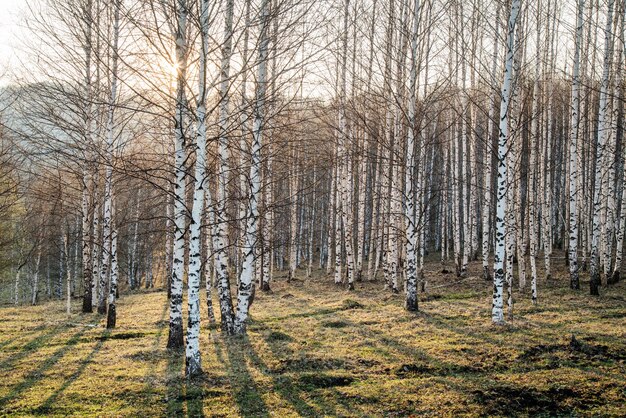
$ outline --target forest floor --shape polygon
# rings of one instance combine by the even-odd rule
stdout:
[[[419,314],[403,311],[403,297],[383,291],[381,283],[360,283],[354,293],[335,287],[327,276],[287,283],[281,278],[272,283],[272,293],[257,292],[247,338],[223,338],[217,327],[208,325],[204,308],[201,342],[204,377],[189,383],[184,377],[184,353],[170,353],[165,349],[168,331],[168,308],[165,292],[142,292],[122,295],[118,307],[118,327],[110,332],[103,328],[105,319],[95,314],[65,316],[63,302],[51,302],[33,307],[0,307],[0,416],[73,416],[277,416],[487,416],[626,416],[626,282],[602,291],[601,297],[588,297],[587,282],[580,291],[569,291],[567,275],[558,272],[550,283],[539,281],[539,305],[531,306],[529,291],[516,292],[514,319],[504,326],[491,325],[491,284],[479,278],[480,263],[472,264],[469,277],[461,281],[443,272],[440,263],[427,264],[428,294],[422,294]],[[76,299],[74,311],[81,309]]]

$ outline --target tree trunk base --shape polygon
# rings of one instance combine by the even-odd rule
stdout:
[[[182,321],[176,321],[174,322],[170,322],[169,334],[168,338],[167,349],[173,350],[177,350],[183,348],[184,344],[183,336]]]
[[[193,357],[186,357],[186,365],[185,372],[188,379],[196,378],[203,375],[203,371],[201,367],[200,359]]]
[[[600,279],[599,274],[596,273],[591,275],[590,282],[590,295],[597,296],[599,296],[599,289]]]
[[[116,306],[113,304],[109,304],[108,308],[107,319],[106,329],[111,329],[115,328],[116,324]]]
[[[93,312],[93,308],[91,298],[89,297],[83,297],[82,312],[83,313],[91,313]]]

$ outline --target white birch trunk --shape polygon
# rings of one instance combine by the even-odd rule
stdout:
[[[245,235],[247,208],[247,202],[244,194],[247,188],[247,174],[246,169],[248,164],[249,154],[248,155],[249,148],[248,139],[250,130],[249,127],[249,114],[247,92],[249,56],[250,10],[251,0],[245,0],[245,8],[242,61],[241,99],[240,106],[240,124],[241,126],[239,172],[239,184],[240,200],[238,205],[239,225],[238,258],[240,258],[245,244]],[[241,265],[241,259],[236,260],[237,272],[237,277],[239,277]]]
[[[508,150],[508,115],[513,75],[513,60],[515,49],[515,28],[522,0],[512,0],[508,22],[507,45],[503,85],[501,95],[498,149],[498,167],[496,213],[496,241],[494,265],[494,287],[492,309],[492,321],[497,324],[504,323],[503,304],[504,264],[506,228],[505,222],[507,201],[506,197],[507,187],[507,162],[506,157]]]
[[[21,268],[18,268],[15,275],[14,288],[14,304],[17,306],[19,303],[19,292],[20,278]]]
[[[543,161],[545,168],[545,173],[543,190],[543,208],[542,212],[543,218],[543,240],[544,252],[545,274],[546,280],[551,280],[551,274],[552,234],[551,220],[552,208],[552,153],[552,139],[553,120],[552,113],[554,88],[552,82],[548,93],[547,116],[547,126],[545,150]]]
[[[113,40],[110,54],[111,54],[110,94],[107,113],[106,144],[105,190],[104,199],[103,235],[106,248],[102,251],[102,266],[100,274],[101,288],[99,313],[104,314],[106,310],[105,299],[105,289],[107,289],[106,283],[110,292],[112,287],[111,283],[107,283],[106,271],[110,268],[109,280],[111,280],[113,275],[113,270],[110,258],[112,254],[113,246],[113,231],[112,227],[113,205],[113,158],[115,134],[114,114],[117,97],[118,69],[118,48],[120,25],[120,0],[114,0],[113,3],[114,14],[113,19]]]
[[[311,211],[309,227],[308,254],[307,279],[311,277],[313,260],[314,251],[313,250],[313,244],[315,235],[314,230],[315,232],[316,219],[315,221],[316,211],[316,187],[317,189],[316,180],[317,180],[316,173],[315,161],[313,164],[313,187],[311,201]]]
[[[177,0],[175,36],[176,82],[176,99],[174,125],[175,145],[175,174],[174,197],[174,236],[171,287],[169,331],[167,349],[179,349],[183,347],[182,307],[183,297],[183,285],[186,219],[186,172],[187,122],[186,118],[187,108],[187,101],[185,92],[187,65],[187,32],[188,4],[187,0]]]
[[[626,224],[626,183],[626,154],[626,146],[622,145],[623,149],[623,166],[621,200],[620,216],[617,220],[616,229],[616,252],[615,261],[611,278],[606,280],[610,285],[619,282],[622,264],[624,239]],[[613,127],[616,137],[619,123],[620,106],[619,101],[621,84],[624,77],[624,71],[619,71],[626,56],[626,4],[622,8],[621,31],[621,38],[622,50],[618,60],[618,71],[614,87],[614,100],[616,100],[613,110]]]
[[[274,221],[273,211],[272,207],[273,193],[272,177],[271,142],[267,146],[267,167],[264,197],[264,213],[262,231],[262,235],[259,239],[263,246],[263,250],[261,286],[261,290],[266,292],[270,290],[270,285],[272,273],[273,257],[273,247],[272,243],[273,239]]]
[[[110,234],[111,204],[111,182],[109,179],[109,167],[107,163],[105,170],[105,186],[103,198],[102,236],[101,259],[98,272],[99,276],[98,289],[98,314],[106,314],[106,293],[108,281],[108,277],[110,258],[111,232]]]
[[[140,284],[137,281],[138,277],[137,276],[138,265],[137,258],[138,231],[139,219],[139,209],[141,194],[141,188],[137,192],[137,199],[135,209],[133,224],[133,234],[131,244],[132,242],[131,250],[129,256],[129,284],[131,289],[138,288]]]
[[[99,226],[100,220],[100,208],[98,203],[99,177],[99,172],[98,165],[96,165],[96,172],[94,173],[93,184],[92,217],[92,240],[91,244],[92,250],[91,282],[92,302],[92,308],[97,299],[97,295],[99,284],[99,277],[101,254],[103,243],[100,242],[100,230]]]
[[[254,259],[258,229],[258,201],[260,196],[261,152],[262,138],[265,121],[265,108],[267,81],[267,63],[269,38],[267,33],[270,19],[269,10],[269,0],[262,0],[261,7],[261,30],[259,42],[259,57],[253,126],[252,157],[250,171],[250,183],[248,215],[246,230],[246,241],[244,249],[244,256],[241,274],[239,282],[237,310],[235,318],[234,330],[236,334],[245,334],[247,321],[250,299],[254,291],[253,287]]]
[[[339,149],[337,148],[334,173],[334,182],[336,186],[335,211],[335,223],[334,227],[335,243],[335,256],[334,283],[337,285],[341,284],[343,280],[342,273],[342,231],[341,227],[342,223],[342,210],[340,176],[341,165],[339,159]]]
[[[537,167],[537,145],[540,141],[540,119],[539,106],[540,84],[540,52],[537,48],[535,60],[535,78],[533,88],[533,101],[530,146],[529,171],[528,196],[528,202],[530,247],[531,281],[531,298],[532,304],[537,304],[537,268],[536,261],[538,249],[537,203]],[[537,13],[536,44],[540,45],[541,35],[539,13]]]
[[[376,170],[372,170],[372,194],[371,219],[370,230],[368,240],[369,241],[368,248],[368,261],[367,280],[375,280],[380,256],[379,250],[380,252],[379,238],[381,234],[380,229],[381,231],[380,225],[381,221],[380,216],[380,199],[381,187],[380,168],[381,164],[377,149],[377,151],[373,161],[379,161],[376,165]]]
[[[117,231],[114,227],[112,231],[111,248],[111,273],[110,286],[108,298],[108,302],[107,321],[106,328],[109,329],[115,328],[116,324],[116,300],[118,281],[118,269],[117,246],[117,241],[118,235]]]
[[[82,220],[82,227],[81,231],[82,241],[82,262],[83,284],[83,290],[82,313],[90,313],[93,311],[92,302],[92,266],[91,255],[92,255],[90,247],[91,237],[89,209],[89,191],[88,184],[90,180],[86,170],[83,171],[83,184],[81,210]]]
[[[390,262],[390,235],[392,226],[391,205],[391,200],[392,154],[393,130],[394,126],[391,100],[388,100],[385,110],[384,133],[384,140],[387,142],[381,145],[382,150],[381,165],[381,190],[380,197],[382,206],[380,243],[379,247],[382,254],[383,271],[385,287],[391,288]],[[390,0],[388,3],[388,25],[385,43],[386,47],[384,78],[384,96],[390,99],[393,93],[392,88],[392,79],[391,68],[393,60],[395,25],[395,0]]]
[[[571,93],[571,111],[569,157],[569,255],[570,287],[573,289],[579,289],[578,262],[578,237],[579,231],[577,214],[578,212],[577,204],[578,200],[578,142],[580,111],[580,50],[582,41],[584,0],[578,0],[574,61],[573,68],[573,77]]]
[[[148,249],[147,251],[146,260],[146,282],[145,286],[147,290],[154,287],[153,264],[153,253],[152,249]]]
[[[73,247],[72,274],[72,295],[73,297],[76,293],[77,280],[78,274],[77,275],[78,268],[78,249],[79,243],[78,239],[75,239]],[[75,225],[75,230],[77,231],[79,230],[78,221]]]
[[[462,275],[462,264],[461,241],[461,230],[462,218],[460,212],[460,207],[459,203],[460,199],[460,186],[459,163],[458,124],[456,121],[452,130],[451,131],[452,135],[451,142],[454,152],[453,152],[451,168],[452,194],[452,198],[453,202],[452,206],[453,216],[454,240],[453,249],[454,253],[455,267],[457,277]]]
[[[375,205],[373,205],[373,217],[375,224],[371,234],[374,235],[371,240],[370,255],[373,259],[368,272],[368,279],[375,281],[379,268],[384,245],[383,241],[385,233],[384,204],[383,194],[386,190],[385,183],[386,175],[384,171],[385,165],[383,161],[383,146],[382,142],[378,147],[377,154],[378,159],[376,181],[377,184],[375,198]]]
[[[329,218],[327,239],[326,270],[327,275],[330,275],[331,271],[331,267],[333,264],[333,248],[332,244],[333,232],[335,227],[336,209],[336,196],[336,177],[335,173],[336,167],[336,163],[332,165],[331,170],[332,170],[331,175],[330,186],[328,211],[329,213]]]
[[[462,95],[461,106],[462,106],[461,127],[461,175],[459,180],[461,200],[462,216],[461,220],[463,237],[462,242],[462,255],[461,276],[464,277],[467,273],[467,268],[470,256],[471,248],[470,213],[470,208],[468,203],[470,187],[470,181],[468,177],[468,158],[467,154],[468,144],[470,140],[469,136],[468,109],[470,106],[468,94],[466,87],[466,69],[467,65],[465,39],[461,39],[462,47],[461,79],[462,90],[460,94]],[[461,21],[458,28],[463,34],[465,32],[464,17],[461,15]],[[461,11],[463,3],[460,3]]]
[[[345,239],[346,259],[346,273],[349,291],[354,289],[354,266],[352,225],[352,192],[350,189],[350,182],[352,178],[351,164],[347,147],[347,143],[349,136],[347,123],[346,106],[345,102],[347,85],[346,77],[347,67],[348,43],[349,0],[345,0],[344,5],[344,16],[342,40],[342,50],[340,74],[339,121],[339,144],[337,156],[341,171],[341,211],[344,235]]]
[[[295,276],[297,265],[297,228],[298,224],[297,219],[298,197],[299,196],[297,188],[298,187],[297,176],[297,152],[295,148],[292,151],[292,164],[290,172],[289,190],[290,196],[290,224],[289,229],[290,233],[289,246],[289,273],[287,281],[291,281]]]
[[[171,297],[171,288],[172,266],[172,233],[171,229],[172,223],[172,206],[170,200],[170,196],[169,193],[166,197],[166,203],[165,201],[166,209],[165,236],[165,247],[164,251],[165,263],[165,268],[167,293],[168,301]]]
[[[208,45],[209,6],[207,0],[201,0],[200,23],[201,47],[199,62],[199,80],[196,113],[197,122],[196,145],[196,157],[194,177],[194,190],[189,238],[188,283],[188,315],[186,347],[186,377],[192,377],[202,374],[200,349],[199,345],[200,325],[200,299],[199,295],[200,285],[202,251],[201,242],[201,227],[205,205],[206,161],[206,76]]]
[[[33,285],[31,303],[33,306],[37,304],[38,300],[39,284],[40,266],[41,256],[42,251],[40,246],[38,251],[36,260],[34,276],[33,281]]]
[[[362,164],[361,171],[363,192],[360,197],[359,202],[362,207],[359,214],[359,221],[365,229],[366,204],[367,194],[365,189],[367,185],[369,154],[371,144],[369,140],[372,128],[369,123],[368,113],[366,109],[365,120],[365,129],[362,153]],[[375,174],[372,169],[371,180],[372,193],[370,193],[372,201],[371,216],[368,230],[364,230],[361,238],[360,245],[364,245],[365,234],[367,234],[368,252],[367,258],[368,260],[367,277],[368,281],[372,279],[371,275],[372,271],[373,259],[375,252],[373,248],[374,241],[372,237],[375,230],[374,225],[376,223],[375,216],[375,211],[376,201],[373,193]],[[372,78],[373,72],[374,52],[376,28],[376,24],[377,0],[372,0],[371,21],[369,40],[369,49],[367,75],[367,81],[366,92],[369,97],[371,93]],[[363,263],[365,255],[365,247],[358,258],[360,263],[358,270],[358,274],[362,278]]]
[[[417,237],[418,229],[415,224],[416,217],[415,208],[415,194],[414,185],[415,159],[414,152],[415,148],[416,112],[417,70],[417,41],[419,25],[420,1],[414,0],[413,7],[413,22],[410,36],[411,50],[409,84],[409,98],[407,144],[405,175],[405,185],[404,208],[406,232],[406,293],[405,308],[409,311],[418,311],[417,284],[418,279],[416,270],[417,256]]]
[[[215,210],[216,220],[214,246],[221,315],[221,326],[223,331],[231,335],[234,331],[234,321],[232,301],[228,273],[229,258],[228,251],[228,221],[226,209],[227,190],[229,166],[228,157],[229,102],[230,76],[230,61],[232,53],[233,13],[234,5],[232,1],[228,1],[225,12],[224,43],[222,47],[222,59],[220,73],[219,131],[218,148],[219,163],[218,172],[218,183],[215,204]]]
[[[93,285],[92,268],[93,258],[92,260],[91,242],[89,188],[91,180],[88,169],[88,164],[85,160],[84,165],[82,183],[82,202],[81,206],[82,224],[82,250],[83,294],[82,313],[91,313],[93,310],[93,297],[92,289]],[[84,48],[85,58],[85,93],[87,104],[86,117],[84,122],[85,128],[85,138],[88,146],[92,146],[94,137],[91,69],[92,53],[92,21],[93,17],[92,10],[93,0],[87,0],[85,7],[86,18],[85,21],[85,44]]]
[[[214,221],[214,217],[211,210],[207,210],[210,204],[206,203],[205,211],[208,222],[207,223],[211,226],[207,231],[205,235],[206,237],[205,242],[207,258],[204,264],[205,286],[206,296],[207,314],[209,321],[211,324],[215,323],[215,315],[213,305],[212,291],[213,287],[213,281],[215,269],[215,262],[213,252],[213,236],[211,232]],[[206,201],[208,202],[210,198],[208,191]]]
[[[489,262],[489,247],[490,229],[492,221],[491,212],[492,178],[492,150],[493,138],[495,127],[495,118],[497,107],[497,97],[492,93],[490,96],[491,100],[488,117],[487,139],[484,154],[484,169],[485,173],[484,182],[484,197],[482,227],[482,254],[483,276],[485,280],[492,280],[490,270],[488,266]],[[493,53],[492,57],[491,76],[492,80],[496,80],[498,64],[498,57],[500,42],[499,36],[500,28],[500,5],[498,2],[496,17]]]
[[[604,164],[606,163],[605,150],[608,132],[610,128],[608,115],[609,109],[608,91],[609,87],[609,75],[611,64],[612,47],[611,32],[614,3],[614,0],[609,0],[608,5],[608,11],[605,32],[605,44],[603,74],[600,92],[600,99],[598,121],[597,146],[597,152],[594,189],[592,231],[590,263],[590,295],[599,295],[600,273],[600,253],[599,242],[601,231],[600,221],[602,205],[602,176],[605,170]]]
[[[615,39],[618,43],[618,49],[620,41],[622,48],[617,50],[616,72],[614,82],[613,80],[612,109],[609,119],[611,143],[612,144],[607,164],[610,170],[609,181],[610,188],[609,196],[610,223],[607,223],[607,242],[610,242],[607,251],[609,260],[605,265],[606,283],[607,285],[616,283],[619,279],[619,272],[621,268],[621,260],[623,247],[618,245],[615,249],[615,265],[611,267],[611,262],[613,235],[619,241],[619,232],[623,223],[617,216],[617,197],[619,189],[615,187],[616,183],[615,180],[619,178],[615,169],[616,164],[614,160],[617,152],[617,139],[620,128],[620,113],[623,112],[622,105],[624,97],[622,90],[622,83],[624,75],[623,66],[623,62],[625,55],[621,52],[626,51],[624,44],[626,37],[625,29],[626,9],[626,5],[622,4],[621,8],[622,16],[617,15],[615,28],[617,33]],[[621,26],[618,30],[617,23],[621,19]],[[618,257],[620,258],[620,265],[616,266]],[[626,182],[622,177],[622,183]]]
[[[69,230],[65,232],[63,238],[63,242],[66,265],[65,273],[66,277],[66,314],[69,316],[71,313],[71,275],[69,265],[69,250],[68,246],[69,234]]]

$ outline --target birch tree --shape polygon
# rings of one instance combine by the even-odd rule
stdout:
[[[225,15],[220,74],[220,87],[219,118],[218,129],[219,133],[218,144],[218,181],[214,206],[215,214],[214,241],[213,245],[218,286],[218,293],[220,304],[222,330],[231,335],[234,331],[234,316],[228,271],[229,267],[227,215],[226,208],[228,175],[229,171],[229,152],[228,148],[229,142],[228,134],[229,126],[230,63],[232,51],[233,15],[234,3],[229,0],[226,4]]]
[[[612,28],[613,20],[614,0],[609,0],[608,5],[607,18],[605,28],[605,44],[603,64],[603,72],[600,92],[599,107],[597,141],[597,154],[595,174],[593,205],[592,234],[590,262],[590,295],[599,295],[600,275],[600,237],[601,229],[600,220],[602,204],[602,176],[605,170],[606,158],[606,146],[608,131],[610,127],[608,122],[609,104],[608,94],[612,52]]]
[[[569,161],[569,244],[569,258],[570,288],[579,290],[578,263],[578,238],[579,232],[577,215],[578,211],[577,205],[578,199],[577,193],[578,181],[578,140],[580,113],[580,50],[582,41],[583,27],[583,22],[584,0],[578,0],[577,5],[577,19],[575,41],[575,47],[573,67],[573,76],[571,94],[571,111]]]
[[[507,158],[509,136],[508,127],[508,116],[513,76],[513,62],[515,50],[515,30],[522,0],[512,0],[509,15],[507,30],[507,37],[504,76],[501,93],[498,151],[498,166],[496,212],[496,241],[494,265],[494,285],[492,309],[492,321],[497,324],[504,323],[503,306],[503,287],[505,275],[504,270],[505,245],[506,229],[505,219],[507,207]]]
[[[113,227],[111,242],[111,270],[110,287],[108,296],[107,319],[106,329],[110,329],[115,328],[117,316],[116,305],[116,297],[118,289],[118,268],[117,245],[118,234],[116,229]]]
[[[83,296],[82,313],[90,313],[93,311],[92,288],[92,259],[90,213],[89,188],[91,179],[87,163],[83,169],[81,213],[82,217],[82,255],[83,287],[84,291]],[[87,0],[85,7],[85,45],[83,49],[85,56],[85,73],[84,80],[85,96],[87,100],[84,123],[85,129],[85,139],[89,144],[93,143],[93,112],[91,100],[92,90],[92,77],[91,73],[92,57],[92,35],[93,13],[93,4],[92,0]]]
[[[176,0],[175,15],[176,21],[174,26],[176,74],[176,90],[174,123],[175,151],[174,218],[174,243],[172,268],[169,328],[167,349],[179,349],[183,347],[182,307],[183,297],[183,282],[185,242],[184,237],[186,229],[186,166],[185,168],[187,141],[187,102],[185,88],[187,81],[187,56],[188,52],[187,35],[187,29],[189,5],[187,0]]]
[[[253,125],[252,156],[250,170],[250,184],[246,233],[246,238],[244,250],[244,256],[238,291],[238,300],[234,328],[236,334],[245,334],[250,300],[253,290],[254,257],[257,237],[259,212],[258,211],[258,203],[260,194],[261,152],[262,139],[265,122],[265,113],[267,81],[267,66],[269,39],[268,30],[270,19],[269,0],[262,0],[260,14],[261,24],[258,48],[257,81],[254,108]]]
[[[415,171],[414,158],[416,123],[416,95],[418,74],[417,73],[418,36],[420,9],[420,0],[414,0],[413,7],[413,20],[410,35],[411,49],[409,83],[409,98],[406,163],[405,174],[405,188],[404,205],[406,232],[406,299],[405,306],[408,311],[418,311],[417,288],[417,272],[416,268],[417,258],[417,229],[415,223],[415,195],[413,174]]]
[[[199,343],[200,325],[200,300],[199,296],[202,252],[200,235],[205,203],[205,195],[204,190],[206,179],[206,90],[209,11],[208,0],[202,0],[200,6],[200,41],[201,45],[199,61],[199,76],[198,93],[196,109],[197,128],[196,137],[196,157],[194,177],[194,190],[192,212],[189,237],[188,296],[188,316],[186,350],[186,376],[192,377],[202,373]]]
[[[488,115],[487,140],[484,152],[484,165],[485,169],[484,188],[484,197],[482,225],[482,254],[483,276],[487,281],[492,279],[488,265],[489,257],[489,244],[491,225],[492,171],[492,162],[493,156],[492,147],[495,128],[495,116],[497,109],[497,98],[495,94],[490,94],[490,106]],[[494,40],[491,69],[490,74],[492,80],[496,80],[497,75],[500,41],[499,37],[500,29],[500,17],[501,7],[499,2],[496,13]]]

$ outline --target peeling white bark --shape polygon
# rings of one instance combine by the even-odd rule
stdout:
[[[505,64],[504,77],[501,94],[498,151],[498,167],[496,213],[496,241],[494,265],[494,285],[492,309],[492,321],[497,324],[504,322],[503,305],[504,264],[506,228],[505,222],[507,199],[507,163],[506,159],[508,148],[508,115],[513,75],[513,60],[515,49],[515,28],[522,0],[512,0],[508,22],[507,45]]]
[[[244,256],[238,291],[237,306],[234,328],[235,334],[244,334],[246,330],[246,323],[251,297],[254,291],[253,287],[254,259],[258,228],[258,203],[260,195],[261,153],[262,138],[265,122],[265,109],[267,82],[267,64],[269,39],[268,34],[268,27],[270,19],[269,8],[269,0],[262,0],[261,9],[261,31],[259,43],[259,59],[254,113],[252,151],[252,157],[250,171],[250,182],[248,216],[246,230],[246,240],[244,250]]]

